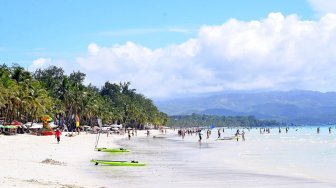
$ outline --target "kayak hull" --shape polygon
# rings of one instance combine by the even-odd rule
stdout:
[[[106,152],[131,152],[129,150],[121,148],[96,148],[97,151]]]
[[[135,161],[117,161],[101,160],[96,160],[92,159],[91,162],[95,163],[95,165],[101,164],[105,165],[114,166],[145,166],[145,164],[143,163],[139,163]]]

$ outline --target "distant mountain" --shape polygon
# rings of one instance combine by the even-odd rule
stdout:
[[[309,124],[327,124],[336,122],[336,92],[327,92],[325,93],[313,91],[297,90],[288,91],[248,92],[231,92],[188,98],[177,99],[164,101],[159,101],[155,102],[161,111],[168,113],[170,115],[186,115],[194,113],[199,114],[214,115],[237,116],[243,116],[252,115],[261,119],[271,119],[288,123]]]

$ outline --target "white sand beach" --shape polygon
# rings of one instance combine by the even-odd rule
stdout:
[[[101,180],[97,181],[94,176],[83,173],[83,166],[93,165],[88,161],[101,153],[94,151],[94,147],[96,138],[96,134],[89,134],[81,133],[79,136],[69,137],[63,136],[67,133],[63,133],[60,144],[58,144],[54,136],[37,136],[26,134],[22,135],[8,136],[0,135],[1,152],[0,159],[1,163],[0,168],[0,187],[105,187],[106,185]],[[123,138],[126,136],[114,135],[109,135],[109,138],[105,135],[100,135],[100,146],[109,147],[119,147],[114,144],[114,140]]]

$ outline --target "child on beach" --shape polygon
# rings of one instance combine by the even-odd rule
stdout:
[[[57,139],[58,145],[60,141],[60,138],[61,132],[58,128],[55,133],[55,138]]]

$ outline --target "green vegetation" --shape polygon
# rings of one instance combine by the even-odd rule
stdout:
[[[257,119],[253,116],[234,116],[236,117],[228,116],[229,117],[221,116],[207,115],[191,114],[193,115],[175,116],[171,116],[168,122],[168,126],[173,127],[207,127],[213,125],[217,127],[224,127],[222,126],[231,127],[264,127],[279,126],[282,124],[278,122],[273,120],[259,120]]]
[[[79,72],[74,72],[69,75],[65,75],[64,71],[61,67],[51,66],[45,69],[39,69],[32,73],[17,65],[9,67],[4,64],[0,66],[0,115],[6,123],[14,120],[18,120],[24,122],[37,122],[42,115],[51,115],[56,122],[60,122],[66,124],[69,130],[74,129],[75,115],[79,114],[81,125],[96,125],[97,118],[101,118],[104,123],[121,123],[126,125],[143,129],[147,123],[155,125],[165,125],[168,119],[167,115],[159,111],[152,101],[140,94],[136,93],[135,89],[130,89],[130,82],[117,84],[108,82],[100,89],[90,84],[87,86],[83,84],[86,74]]]

